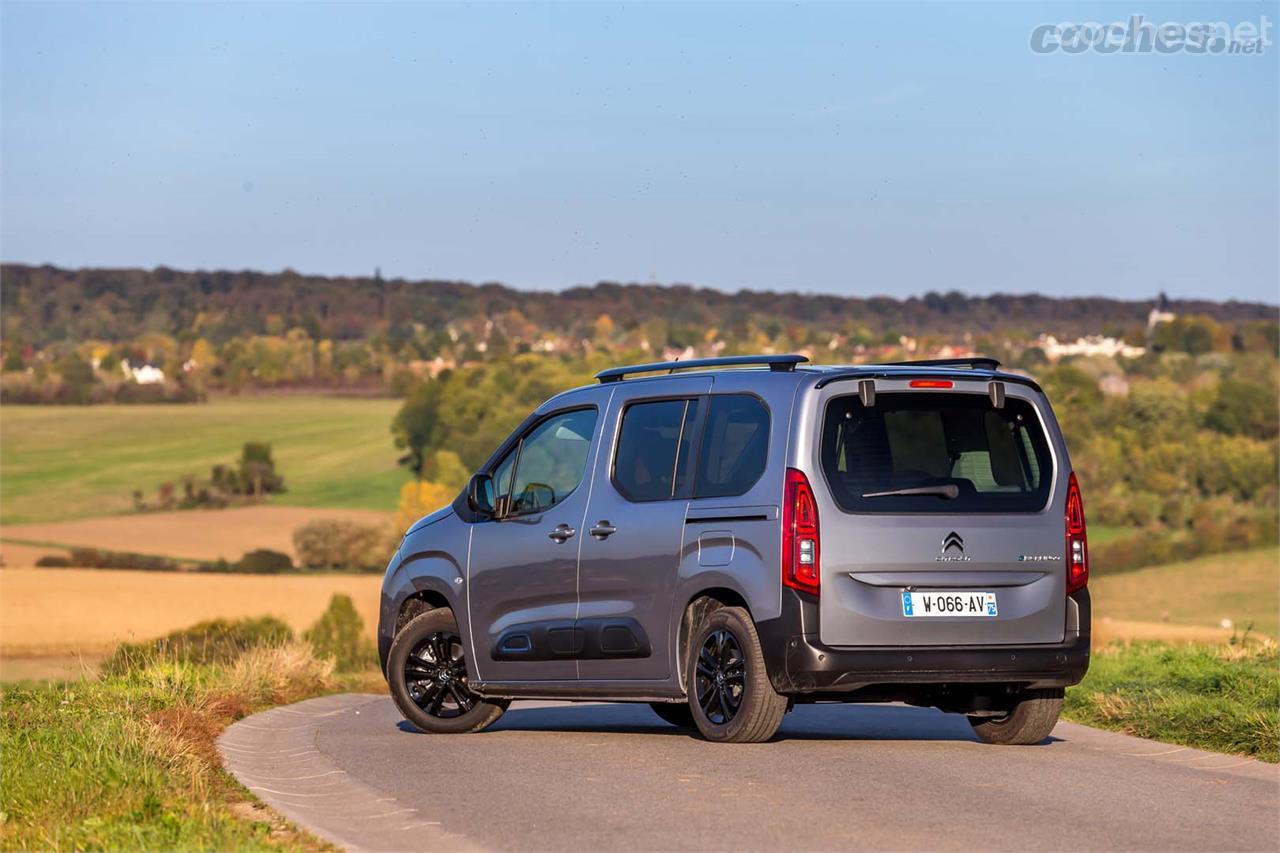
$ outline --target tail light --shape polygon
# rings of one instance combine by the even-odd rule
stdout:
[[[1070,594],[1085,588],[1088,581],[1089,567],[1086,523],[1082,498],[1076,475],[1072,472],[1069,477],[1065,516],[1066,559],[1067,563],[1066,593]]]
[[[803,472],[789,468],[786,472],[783,509],[782,564],[782,581],[784,585],[802,591],[817,595],[820,588],[820,540],[818,515],[815,498],[807,478]]]

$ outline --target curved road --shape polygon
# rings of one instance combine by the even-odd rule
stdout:
[[[404,722],[386,696],[348,694],[317,699],[255,715],[230,727],[218,742],[228,768],[256,795],[301,825],[349,850],[808,849],[895,848],[1279,850],[1280,846],[1280,768],[1247,759],[1191,750],[1061,722],[1050,741],[1035,747],[992,747],[975,742],[963,717],[903,706],[809,705],[788,714],[776,741],[743,746],[710,744],[659,721],[645,705],[518,703],[486,733],[460,736],[424,736]]]

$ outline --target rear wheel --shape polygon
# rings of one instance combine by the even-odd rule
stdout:
[[[425,733],[462,733],[480,731],[495,722],[506,709],[508,702],[488,700],[473,692],[468,685],[463,648],[454,615],[448,608],[439,608],[419,615],[406,624],[395,637],[388,655],[387,676],[391,696],[404,717]]]
[[[687,703],[668,703],[654,702],[649,704],[654,713],[665,722],[680,728],[694,728],[695,724],[691,709]]]
[[[705,613],[694,630],[686,670],[688,705],[694,723],[702,735],[712,741],[738,743],[766,741],[777,732],[787,708],[787,699],[775,692],[769,679],[755,626],[746,610],[739,607],[723,607]]]
[[[1018,699],[1006,715],[999,717],[981,717],[971,716],[969,720],[977,736],[986,743],[1006,745],[1028,745],[1041,743],[1049,736],[1058,721],[1065,691],[1061,688],[1025,691]]]

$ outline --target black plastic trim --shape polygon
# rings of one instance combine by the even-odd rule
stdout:
[[[740,522],[763,521],[771,520],[767,514],[762,514],[734,515],[719,515],[688,517],[685,520],[685,524],[721,522]]]
[[[650,641],[639,621],[630,617],[573,619],[517,624],[505,630],[489,653],[495,661],[598,660],[607,659],[648,658],[652,653]]]
[[[787,354],[789,355],[763,355],[716,357],[674,361],[658,362],[610,368],[597,373],[595,378],[602,383],[616,382],[631,374],[704,368],[748,366],[768,366],[771,371],[780,372],[794,371],[797,365],[809,362],[808,358],[801,355]]]
[[[879,366],[869,365],[865,367],[853,367],[847,372],[835,372],[824,375],[813,386],[818,390],[836,382],[878,378],[890,380],[917,378],[949,379],[956,381],[999,381],[1022,385],[1042,392],[1042,388],[1035,380],[1023,375],[991,370],[955,368],[914,368],[908,365],[889,365]]]
[[[1087,671],[1090,657],[1090,603],[1088,589],[1070,595],[1077,605],[1081,629],[1059,644],[969,647],[897,647],[851,648],[826,646],[818,638],[818,598],[784,587],[780,617],[756,623],[770,680],[777,692],[788,695],[852,693],[875,685],[1016,684],[1036,688],[1078,685]]]

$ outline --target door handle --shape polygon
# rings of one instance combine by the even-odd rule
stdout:
[[[590,535],[599,540],[603,540],[617,532],[617,528],[611,525],[608,520],[601,520],[596,523],[596,525],[589,530]]]
[[[576,534],[576,530],[566,524],[561,524],[548,533],[548,537],[555,542],[562,544]]]

